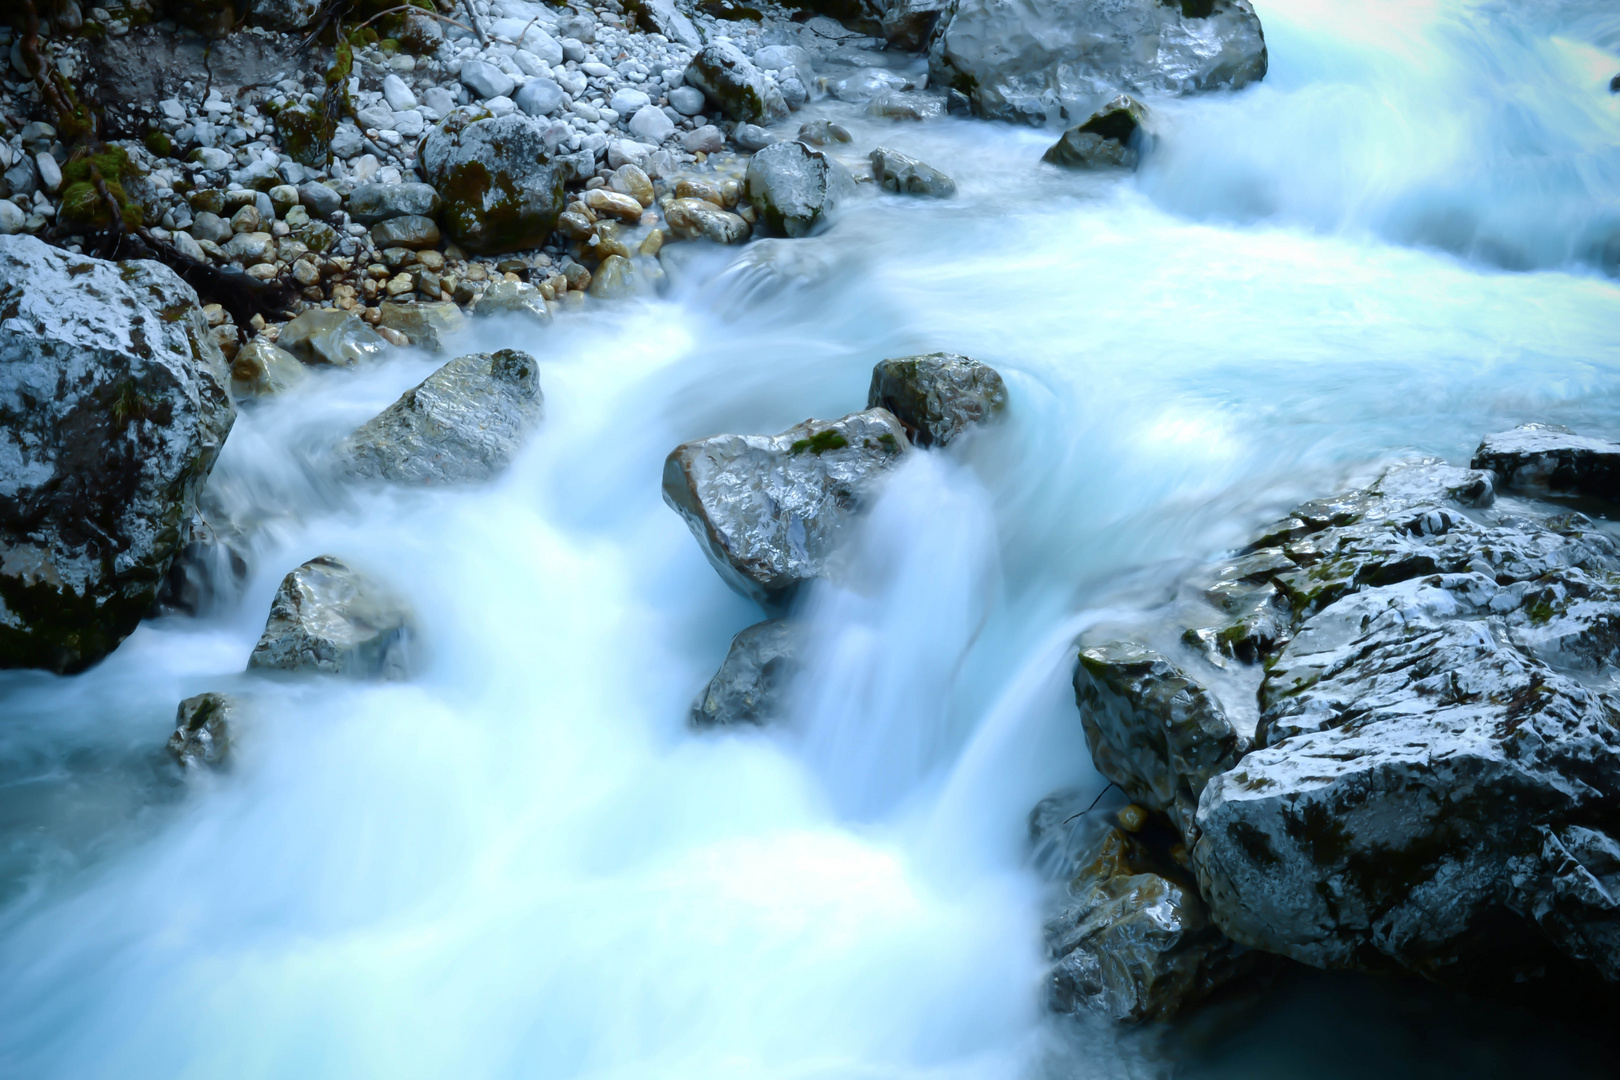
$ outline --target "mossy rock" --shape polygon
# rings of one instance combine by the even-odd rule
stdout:
[[[554,164],[540,124],[523,115],[470,119],[458,114],[446,120],[425,139],[421,155],[424,174],[442,199],[441,223],[451,238],[465,250],[481,253],[496,253],[538,247],[549,237],[564,206],[564,172]]]
[[[324,116],[305,107],[293,107],[282,110],[275,118],[277,132],[283,148],[287,154],[300,164],[313,168],[324,168],[329,165],[331,157]]]

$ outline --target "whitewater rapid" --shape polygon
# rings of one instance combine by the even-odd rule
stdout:
[[[852,128],[861,149],[882,141],[952,173],[961,193],[948,203],[862,194],[823,237],[672,257],[670,291],[654,301],[587,304],[543,329],[484,321],[453,349],[525,348],[539,358],[548,418],[515,467],[486,489],[355,491],[324,478],[322,454],[441,362],[412,351],[359,371],[322,372],[286,395],[243,408],[211,481],[221,500],[256,524],[251,577],[202,617],[149,620],[109,659],[80,677],[0,674],[0,1075],[23,1077],[991,1078],[1132,1075],[1157,1065],[1107,1031],[1047,1019],[1040,1004],[1042,884],[1025,864],[1025,815],[1057,787],[1097,789],[1068,686],[1071,640],[1086,627],[1161,606],[1180,567],[1242,542],[1251,527],[1412,454],[1465,460],[1482,434],[1533,419],[1616,436],[1620,428],[1620,99],[1605,88],[1620,65],[1620,15],[1610,3],[1260,2],[1272,63],[1266,82],[1241,93],[1160,103],[1160,143],[1135,177],[1072,175],[1038,164],[1053,134],[965,120],[882,127],[851,106],[814,105]],[[966,353],[999,369],[1011,392],[1009,421],[898,469],[835,578],[803,599],[812,657],[781,730],[700,737],[685,726],[690,702],[758,608],[726,589],[658,491],[663,457],[679,442],[720,432],[768,432],[861,409],[876,359],[936,350]],[[277,583],[294,565],[333,552],[409,594],[423,626],[421,675],[400,685],[244,673]],[[212,689],[246,700],[231,772],[177,781],[161,753],[180,698]]]

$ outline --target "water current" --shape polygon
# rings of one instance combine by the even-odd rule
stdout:
[[[1184,567],[1233,546],[1295,501],[1331,493],[1414,454],[1465,461],[1482,434],[1533,419],[1620,434],[1620,94],[1620,7],[1595,0],[1261,1],[1271,73],[1251,90],[1157,104],[1159,144],[1134,177],[1067,174],[1038,163],[1052,134],[965,119],[896,128],[832,102],[812,107],[953,174],[961,194],[942,203],[863,192],[820,238],[682,254],[660,298],[584,305],[542,330],[486,321],[456,346],[525,348],[539,357],[548,418],[515,467],[488,488],[356,491],[324,479],[322,454],[436,365],[414,351],[359,371],[324,372],[286,396],[243,408],[211,481],[222,502],[255,522],[253,567],[244,588],[199,615],[148,620],[108,661],[74,678],[7,672],[0,692],[0,1075],[20,1077],[961,1078],[1187,1076],[1516,1075],[1551,1062],[1569,1076],[1602,1073],[1579,1033],[1418,988],[1310,976],[1160,1034],[1125,1034],[1044,1015],[1040,1000],[1042,883],[1026,864],[1025,815],[1059,787],[1097,789],[1068,686],[1071,640],[1088,625],[1151,617]],[[969,354],[1001,370],[1011,389],[1009,421],[898,470],[835,575],[800,602],[814,642],[788,724],[760,733],[697,736],[685,725],[689,703],[757,609],[722,584],[658,489],[663,458],[678,442],[720,432],[767,432],[860,409],[876,359],[938,349]],[[424,628],[418,677],[390,685],[242,672],[282,574],[329,551],[409,592]],[[180,781],[161,752],[179,699],[211,689],[247,700],[231,772]]]

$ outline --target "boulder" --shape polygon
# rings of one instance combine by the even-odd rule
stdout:
[[[441,350],[444,338],[458,332],[466,326],[466,319],[460,307],[451,301],[404,303],[388,301],[380,305],[380,326],[405,334],[414,345],[433,350]]]
[[[432,218],[420,216],[392,217],[371,227],[370,233],[373,244],[379,249],[402,248],[413,250],[427,250],[437,248],[441,241],[441,234],[438,226]]]
[[[1092,1012],[1120,1023],[1165,1020],[1224,983],[1253,969],[1260,957],[1228,940],[1211,922],[1191,876],[1163,850],[1166,837],[1157,822],[1144,822],[1140,808],[1128,807],[1119,816],[1136,831],[1113,826],[1101,815],[1088,817],[1086,802],[1073,793],[1045,799],[1029,816],[1032,848],[1056,850],[1054,870],[1065,883],[1054,912],[1045,921],[1044,934],[1051,967],[1047,982],[1048,1003],[1055,1012]]]
[[[703,48],[694,58],[686,70],[685,81],[703,92],[711,104],[731,119],[747,123],[768,124],[787,117],[789,109],[781,94],[739,48],[727,41],[718,41]]]
[[[137,261],[114,264],[52,248],[29,236],[0,236],[0,667],[40,667],[63,673],[82,670],[115,649],[150,608],[196,508],[196,501],[236,416],[227,389],[229,374],[192,289],[158,263]]]
[[[1090,116],[1086,121],[1067,130],[1043,156],[1045,162],[1070,168],[1099,169],[1112,167],[1135,168],[1139,161],[1141,140],[1139,133],[1147,112],[1142,105],[1127,95],[1118,95]]]
[[[691,49],[700,49],[703,43],[701,35],[691,20],[679,10],[673,0],[642,0],[639,9],[642,19],[655,31],[662,34],[671,41]]]
[[[801,633],[795,625],[779,618],[752,625],[734,636],[725,661],[692,706],[691,723],[694,728],[724,727],[745,724],[764,726],[779,717],[788,685],[798,666],[801,649]]]
[[[1145,0],[955,0],[939,22],[929,47],[931,73],[937,83],[965,92],[980,116],[1041,125],[1090,114],[1097,104],[1122,92],[1140,96],[1240,88],[1265,76],[1267,55],[1260,23],[1247,0],[1187,0],[1172,4]]]
[[[868,408],[881,406],[896,416],[907,429],[916,446],[946,446],[970,425],[995,420],[1004,412],[1007,398],[1005,386],[998,372],[987,365],[957,354],[938,353],[882,360],[874,368],[868,395]]]
[[[235,701],[225,695],[209,692],[185,699],[178,705],[175,730],[167,743],[167,750],[183,768],[218,767],[226,763],[230,744],[230,725],[236,713]]]
[[[422,173],[440,194],[443,206],[441,220],[451,239],[470,252],[492,253],[540,247],[549,236],[564,205],[564,173],[553,160],[554,144],[546,141],[546,125],[518,112],[497,118],[471,119],[459,111],[441,123],[425,138],[420,154]]]
[[[770,145],[753,156],[746,171],[746,190],[749,201],[768,231],[777,236],[803,237],[825,227],[829,213],[854,184],[847,171],[834,160],[800,142],[788,141]]]
[[[385,340],[356,316],[344,310],[335,308],[312,308],[295,317],[284,326],[277,340],[278,346],[309,365],[351,366],[365,359],[380,355],[389,345]]]
[[[504,350],[491,354],[470,354],[450,361],[348,437],[338,450],[345,471],[353,477],[419,484],[475,483],[489,480],[506,468],[522,447],[524,439],[543,417],[543,400],[535,358],[517,350]]]
[[[888,148],[878,146],[870,155],[874,178],[885,190],[895,193],[941,198],[955,197],[957,187],[951,177],[918,160]]]
[[[924,51],[940,19],[951,8],[951,0],[891,0],[883,8],[881,27],[884,38],[895,48],[917,52]]]
[[[910,449],[902,424],[879,407],[831,421],[807,421],[775,436],[722,435],[685,443],[670,454],[663,470],[663,499],[684,518],[715,569],[732,588],[769,606],[787,602],[801,583],[822,574],[826,561],[881,479]]]
[[[1208,690],[1157,652],[1131,642],[1114,642],[1080,649],[1073,682],[1086,739],[1097,769],[1138,804],[1166,813],[1189,844],[1197,838],[1195,819],[1200,794],[1212,777],[1230,768],[1248,750],[1248,742],[1234,728],[1220,702]]]
[[[481,315],[504,314],[522,314],[544,324],[549,324],[552,315],[544,298],[535,286],[521,282],[498,281],[491,284],[479,297],[475,311]]]
[[[409,216],[434,217],[440,210],[440,198],[432,186],[422,183],[373,184],[357,186],[349,196],[348,211],[356,223],[369,226],[394,218]]]
[[[672,200],[665,209],[666,221],[676,236],[685,239],[705,239],[724,244],[735,244],[745,242],[751,234],[751,227],[741,216],[725,210],[706,199],[688,197]]]
[[[1507,432],[1486,436],[1473,457],[1472,468],[1492,471],[1501,486],[1537,494],[1559,493],[1590,496],[1612,500],[1620,499],[1620,443],[1578,435],[1559,425],[1526,424]]]
[[[301,362],[289,352],[262,338],[255,338],[239,350],[230,363],[230,388],[232,396],[238,400],[281,393],[307,378],[307,371]]]
[[[408,605],[384,587],[329,554],[306,562],[287,575],[275,595],[267,625],[248,662],[249,669],[269,669],[397,679],[407,676],[411,666],[410,648],[415,619]]]

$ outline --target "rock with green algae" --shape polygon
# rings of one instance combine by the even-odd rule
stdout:
[[[177,709],[175,730],[167,743],[167,750],[183,768],[220,767],[228,762],[232,726],[237,710],[237,704],[231,697],[210,691],[182,700]]]
[[[744,123],[769,124],[786,117],[790,109],[780,93],[740,48],[728,41],[721,40],[707,45],[692,60],[685,73],[686,83],[700,90],[711,104],[731,119]]]
[[[231,362],[231,394],[238,400],[276,394],[296,386],[307,378],[308,372],[302,363],[289,352],[263,338],[256,337],[241,348]]]
[[[885,407],[906,425],[916,446],[945,446],[962,434],[969,426],[994,421],[1004,413],[1007,397],[1004,381],[994,368],[964,356],[944,352],[888,359],[875,364],[868,395],[868,407]]]
[[[439,124],[425,139],[419,156],[424,177],[437,191],[442,203],[441,221],[450,238],[469,252],[495,253],[540,247],[549,237],[564,206],[564,170],[543,125],[519,112],[500,117],[473,118],[474,114],[458,112]]]
[[[28,236],[0,236],[0,346],[0,667],[41,667],[60,672],[81,671],[113,650],[146,614],[177,551],[211,467],[234,421],[226,366],[191,288],[165,267],[151,262],[110,263],[54,249]]]

